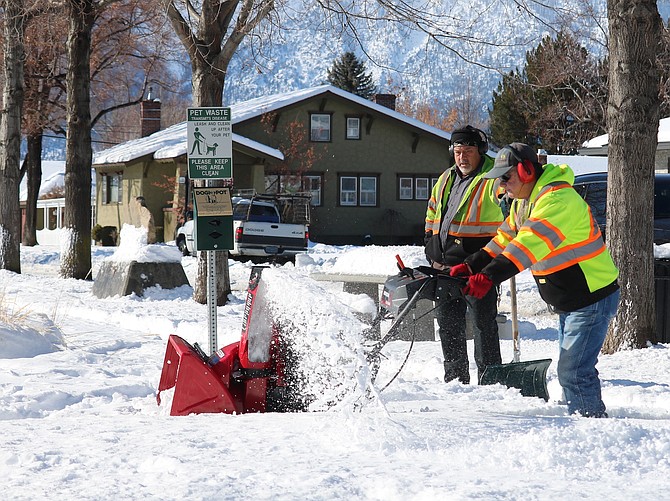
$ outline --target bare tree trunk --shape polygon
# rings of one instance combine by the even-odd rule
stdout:
[[[200,4],[201,12],[193,8],[185,19],[174,0],[166,0],[166,11],[175,32],[181,41],[191,60],[193,105],[197,107],[222,107],[223,91],[228,66],[241,42],[262,20],[266,19],[275,8],[275,2],[271,0],[204,0]],[[231,291],[228,264],[228,251],[216,251],[216,267],[219,274],[217,282],[217,305],[226,304],[228,295]],[[200,256],[194,291],[194,300],[204,304],[206,300],[206,267],[205,255]]]
[[[92,27],[95,20],[95,8],[92,0],[69,0],[68,5],[69,28],[67,42],[68,65],[66,81],[67,93],[67,131],[66,140],[65,211],[64,220],[65,240],[60,243],[62,248],[60,274],[63,278],[91,279],[91,168],[92,162],[90,96],[90,60]]]
[[[659,122],[659,97],[660,71],[657,60],[661,42],[661,21],[655,0],[608,0],[608,15],[610,36],[609,93],[607,116],[609,135],[608,157],[609,173],[607,203],[607,242],[614,260],[620,271],[621,300],[617,315],[604,344],[603,351],[609,353],[624,349],[645,347],[647,340],[654,340],[655,322],[653,236],[654,164]]]
[[[4,69],[3,107],[0,119],[0,269],[21,273],[20,260],[20,235],[21,231],[19,197],[20,148],[21,134],[21,122],[24,94],[24,5],[22,0],[7,0],[1,3],[4,10]]]
[[[25,220],[23,227],[22,243],[26,246],[34,246],[38,244],[36,237],[37,213],[37,204],[42,177],[41,155],[42,151],[42,143],[43,135],[41,131],[36,134],[29,134],[27,137],[27,152],[24,162],[26,166],[26,180],[27,192]]]

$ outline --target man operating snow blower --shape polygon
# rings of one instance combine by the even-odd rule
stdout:
[[[425,221],[425,232],[426,256],[434,269],[446,271],[451,266],[462,264],[465,258],[479,250],[493,237],[504,218],[496,196],[494,179],[485,179],[485,175],[493,166],[493,159],[485,154],[488,150],[488,140],[484,132],[471,126],[467,126],[453,131],[451,137],[452,145],[451,150],[455,163],[440,176],[433,189],[428,204]],[[445,382],[457,379],[464,384],[468,384],[470,380],[466,335],[466,316],[468,303],[462,296],[451,301],[438,303],[435,310],[444,359]],[[469,303],[474,317],[474,353],[478,371],[478,380],[488,365],[501,363],[497,317],[497,294],[494,289]]]
[[[606,335],[609,323],[616,313],[619,299],[618,273],[588,206],[572,186],[574,174],[569,166],[548,164],[542,168],[533,149],[523,143],[513,143],[501,149],[496,158],[493,169],[484,174],[484,178],[499,178],[508,195],[514,199],[509,215],[492,240],[480,251],[467,258],[464,264],[451,268],[451,276],[470,276],[463,292],[477,298],[485,297],[494,286],[514,276],[526,268],[530,268],[541,296],[559,315],[558,335],[560,350],[557,372],[571,414],[577,413],[589,417],[607,417],[601,395],[600,381],[595,366]]]

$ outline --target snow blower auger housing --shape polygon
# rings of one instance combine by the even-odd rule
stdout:
[[[251,271],[244,312],[241,340],[216,350],[210,357],[196,344],[192,345],[177,335],[169,336],[168,342],[157,395],[157,404],[161,404],[160,392],[174,388],[170,414],[175,417],[195,413],[241,413],[275,411],[301,410],[298,402],[290,397],[285,370],[285,358],[282,348],[282,340],[276,325],[271,321],[260,294],[262,266],[254,266]]]

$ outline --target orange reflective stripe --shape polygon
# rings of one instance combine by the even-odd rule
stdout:
[[[527,248],[517,241],[512,241],[505,249],[502,254],[515,263],[520,270],[530,267],[537,261],[533,253]]]
[[[496,253],[490,249],[486,247],[484,247],[483,250],[493,258],[494,258],[500,253]]]
[[[535,204],[543,196],[551,192],[562,189],[567,188],[571,188],[570,184],[563,182],[556,182],[558,183],[546,185],[538,194],[537,199],[536,197]]]
[[[558,264],[554,267],[538,269],[533,268],[531,271],[533,275],[542,276],[551,274],[560,271],[569,267],[597,256],[606,250],[604,246],[589,254],[584,255],[578,259],[568,261]]]
[[[502,228],[502,227],[498,229],[498,232],[505,236],[506,239],[507,237],[507,240],[511,241],[515,238],[516,234],[511,228]],[[506,231],[506,230],[510,230],[511,231]]]
[[[473,192],[468,201],[464,219],[463,223],[465,224],[466,221],[477,221],[477,211],[473,215],[472,207],[475,201],[478,197],[478,190]]]
[[[498,240],[493,239],[483,248],[488,254],[494,256],[494,257],[501,253],[504,249],[504,246],[497,241]],[[495,248],[491,247],[493,246],[497,247]]]
[[[528,219],[525,226],[535,235],[546,243],[550,250],[553,250],[561,244],[567,237],[555,226],[546,220]]]
[[[541,274],[547,274],[552,272],[548,270],[559,270],[588,259],[599,254],[605,250],[605,246],[599,234],[584,241],[561,248],[548,256],[534,266],[534,270]]]

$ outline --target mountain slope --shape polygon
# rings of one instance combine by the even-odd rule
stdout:
[[[602,54],[604,35],[599,27],[606,26],[606,0],[558,0],[552,9],[530,2],[526,11],[506,0],[408,0],[418,8],[425,8],[440,18],[443,30],[452,33],[455,38],[445,39],[446,48],[425,34],[402,25],[379,21],[358,21],[354,24],[359,40],[350,31],[343,31],[335,18],[329,23],[323,21],[323,14],[316,2],[291,1],[280,16],[283,30],[263,34],[265,40],[271,39],[274,43],[252,49],[250,39],[246,40],[231,63],[223,101],[233,103],[259,96],[313,86],[325,83],[328,69],[344,51],[354,51],[373,74],[381,92],[398,93],[402,90],[412,101],[441,106],[448,110],[469,94],[486,121],[492,95],[502,74],[524,65],[526,51],[536,48],[542,37],[553,34],[562,27],[568,27],[580,35],[580,40],[593,54]],[[664,20],[670,15],[670,5],[658,6]],[[461,35],[467,35],[467,39],[457,39]],[[379,16],[389,13],[378,11]]]

